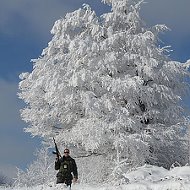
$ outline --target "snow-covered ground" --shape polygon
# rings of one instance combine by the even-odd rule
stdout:
[[[190,166],[178,167],[173,168],[169,171],[163,168],[154,166],[146,165],[145,166],[137,168],[137,169],[126,174],[125,173],[125,177],[128,179],[128,183],[123,185],[115,186],[107,184],[97,185],[77,184],[73,184],[72,189],[73,190],[190,190]],[[7,188],[5,189],[8,190],[56,190],[67,189],[61,184],[58,185],[54,184],[50,184],[48,185],[43,185],[30,188]],[[6,188],[1,187],[0,190],[2,190]]]

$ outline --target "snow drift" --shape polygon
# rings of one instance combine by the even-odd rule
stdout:
[[[143,166],[135,169],[125,174],[125,179],[126,177],[129,181],[125,184],[114,186],[110,184],[96,184],[98,185],[83,184],[77,183],[79,184],[73,184],[72,189],[73,190],[128,190],[189,190],[190,188],[190,166],[176,167],[169,170],[167,170],[161,167],[153,166],[149,165],[145,165]],[[6,188],[6,189],[7,190],[40,190],[54,190],[67,189],[61,184],[57,185],[53,183],[46,185],[36,186],[29,188],[25,187],[19,188],[13,187],[15,188]],[[0,190],[5,189],[3,186]]]

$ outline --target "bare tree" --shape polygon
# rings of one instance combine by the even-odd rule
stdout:
[[[2,173],[0,173],[0,186],[5,185],[11,185],[11,182],[9,181],[11,181],[7,176]]]

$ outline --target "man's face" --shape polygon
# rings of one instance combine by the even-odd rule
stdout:
[[[64,156],[67,157],[69,156],[69,150],[65,149],[67,150],[64,150]]]

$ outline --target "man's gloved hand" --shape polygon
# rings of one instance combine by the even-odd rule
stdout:
[[[76,183],[77,182],[77,178],[75,176],[73,179],[73,183]]]

